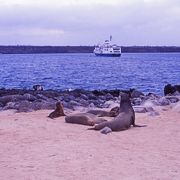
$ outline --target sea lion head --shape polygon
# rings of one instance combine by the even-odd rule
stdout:
[[[128,103],[130,102],[129,94],[121,92],[119,93],[120,105],[122,104],[125,103],[129,102]]]
[[[62,110],[63,108],[63,104],[61,102],[57,102],[56,105],[56,109],[58,110]]]

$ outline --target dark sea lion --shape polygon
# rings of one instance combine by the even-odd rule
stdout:
[[[48,117],[53,118],[51,119],[56,118],[62,116],[66,116],[64,112],[63,104],[61,102],[57,102],[56,105],[56,109],[52,112],[50,113]]]
[[[171,94],[175,93],[176,91],[180,93],[180,85],[176,85],[172,86],[171,84],[167,84],[164,88],[164,94],[165,96]]]
[[[34,85],[33,88],[35,91],[43,91],[43,86],[39,85]]]
[[[110,112],[103,110],[90,110],[86,113],[90,113],[98,116],[99,117],[116,117],[119,113],[119,109],[121,108],[117,107],[115,107],[111,109]]]
[[[120,104],[119,115],[112,120],[111,121],[103,122],[94,126],[93,128],[88,128],[91,130],[100,130],[106,127],[110,128],[113,131],[120,131],[125,130],[131,127],[132,124],[134,128],[135,127],[143,127],[145,126],[140,126],[135,124],[135,113],[132,107],[129,97],[129,95],[125,93],[120,93],[121,101],[120,99]]]
[[[97,124],[107,121],[107,120],[100,118],[99,118],[96,116],[92,114],[88,113],[78,113],[80,114],[75,114],[70,116],[66,116],[65,118],[65,122],[67,123],[80,124],[84,125],[93,126],[96,124]]]

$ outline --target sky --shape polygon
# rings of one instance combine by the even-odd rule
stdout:
[[[94,45],[103,42],[111,35],[114,43],[124,46],[144,45],[173,46],[180,46],[180,0],[0,0],[0,45],[54,45],[58,46],[65,45]]]

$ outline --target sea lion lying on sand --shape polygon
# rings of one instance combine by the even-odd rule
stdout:
[[[103,122],[94,126],[93,128],[89,128],[89,130],[100,130],[104,131],[101,129],[106,128],[107,130],[107,126],[109,128],[113,131],[120,131],[125,130],[131,127],[132,124],[134,128],[135,127],[144,127],[144,125],[142,126],[136,125],[135,122],[135,113],[132,107],[129,97],[129,95],[125,93],[120,93],[121,100],[120,101],[120,106],[119,115],[112,120],[111,121]],[[108,133],[110,132],[108,128],[107,134]]]
[[[104,116],[109,117],[116,117],[119,113],[120,108],[119,107],[115,107],[111,109],[110,112],[103,110],[90,110],[86,113],[90,113],[98,116],[99,117],[106,117]]]
[[[65,122],[67,123],[80,124],[84,125],[93,126],[96,124],[97,124],[107,121],[107,120],[100,118],[99,118],[96,116],[92,114],[88,113],[78,113],[80,114],[76,114],[68,116],[65,117]]]
[[[53,118],[51,119],[63,116],[66,116],[64,112],[63,104],[61,102],[57,102],[56,105],[56,109],[52,112],[50,113],[48,117]]]

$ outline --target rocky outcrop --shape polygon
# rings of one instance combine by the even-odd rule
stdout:
[[[112,113],[117,115],[118,111],[115,107],[119,105],[119,92],[124,92],[128,94],[131,99],[132,104],[135,108],[135,112],[147,112],[147,107],[161,106],[165,106],[179,102],[180,96],[170,95],[165,96],[161,96],[151,93],[146,95],[139,91],[134,89],[126,90],[97,90],[91,91],[79,89],[74,90],[70,91],[66,90],[65,91],[51,90],[40,90],[34,89],[36,90],[16,89],[6,89],[2,88],[4,89],[0,89],[0,110],[15,109],[19,112],[25,112],[43,109],[54,109],[55,105],[58,101],[62,103],[64,107],[73,110],[77,108],[75,107],[92,108],[90,109],[97,108],[115,108]]]

